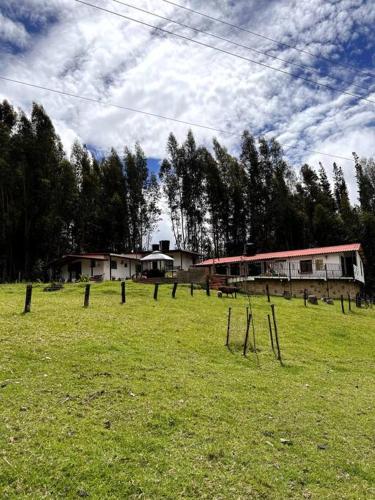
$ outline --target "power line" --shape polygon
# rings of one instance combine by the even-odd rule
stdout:
[[[190,126],[209,130],[217,132],[224,134],[231,134],[227,131],[221,130],[217,128],[212,127],[201,124],[186,121],[162,115],[133,108],[115,104],[110,102],[103,102],[102,100],[94,98],[84,96],[39,85],[19,80],[13,79],[6,77],[0,75],[0,79],[6,81],[51,92],[62,95],[86,101],[97,103],[102,105],[124,110],[145,115],[170,121]]]
[[[178,21],[136,6],[117,0],[112,0],[113,2],[155,17],[191,30],[197,33],[206,35],[225,42],[237,47],[245,49],[274,59],[295,67],[315,73],[322,76],[320,71],[312,66],[293,62],[287,60],[252,47],[234,41],[213,33],[188,25]],[[353,86],[366,91],[370,90],[369,88],[350,82]],[[336,79],[342,82],[342,79]],[[335,78],[328,75],[331,78]]]
[[[222,19],[214,17],[196,10],[192,9],[169,0],[160,0],[166,3],[208,19],[236,29],[241,31],[246,32],[252,35],[272,42],[284,47],[292,49],[297,51],[311,56],[315,58],[323,60],[331,64],[349,69],[363,74],[371,78],[375,78],[375,74],[371,72],[364,71],[349,63],[340,63],[332,60],[326,57],[321,55],[317,55],[305,49],[301,49],[295,46],[280,41],[267,36],[242,27],[231,23]]]
[[[353,97],[375,104],[375,101],[372,100],[351,92],[342,90],[327,84],[322,83],[294,73],[281,69],[273,67],[269,65],[223,49],[191,38],[142,21],[133,18],[99,6],[90,3],[82,0],[73,0],[76,2],[96,9],[125,19],[142,25],[155,30],[189,41],[198,45],[218,51],[227,55],[233,56],[242,60],[253,63],[280,73],[300,79],[314,85],[316,85],[326,89]]]
[[[107,102],[103,102],[102,100],[56,89],[11,78],[0,75],[0,80],[42,90],[69,97],[106,106],[137,113],[152,117],[174,122],[181,124],[213,131],[231,136],[238,135],[235,133],[222,130],[214,127],[181,120],[133,108],[123,106]],[[304,149],[305,152],[313,153],[344,160],[353,161],[355,159],[307,149]],[[298,149],[293,147],[286,149]]]
[[[336,155],[331,154],[307,149],[305,149],[305,151],[316,154],[318,154],[326,156],[343,160],[350,161],[354,162],[355,160],[352,158]],[[287,149],[298,149],[295,147],[291,147]]]

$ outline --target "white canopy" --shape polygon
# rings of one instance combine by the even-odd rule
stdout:
[[[171,257],[162,253],[159,251],[155,251],[150,254],[146,256],[141,259],[141,262],[164,261],[173,261],[175,260]]]

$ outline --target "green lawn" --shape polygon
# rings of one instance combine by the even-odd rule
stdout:
[[[171,286],[161,286],[158,302],[153,301],[153,286],[127,283],[127,304],[120,305],[120,283],[92,284],[90,308],[83,309],[83,285],[66,285],[63,291],[46,293],[41,286],[34,288],[31,314],[22,315],[25,285],[0,285],[0,498],[171,498],[228,498],[232,499],[265,498],[361,499],[375,498],[375,424],[374,413],[375,309],[359,310],[343,315],[339,304],[304,307],[302,299],[275,299],[284,368],[275,360],[269,345],[266,316],[270,309],[264,296],[252,298],[258,348],[259,366],[254,353],[242,356],[240,346],[244,333],[246,297],[220,299],[197,290],[191,298],[189,288],[178,288],[176,300],[171,299]],[[233,308],[233,344],[231,352],[225,348],[226,318],[228,306]]]

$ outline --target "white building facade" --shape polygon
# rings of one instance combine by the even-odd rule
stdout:
[[[139,271],[140,266],[138,257],[127,254],[97,253],[99,254],[72,254],[64,256],[60,259],[53,263],[53,273],[55,277],[67,282],[73,282],[85,277],[95,281],[110,280],[122,280],[129,279]]]

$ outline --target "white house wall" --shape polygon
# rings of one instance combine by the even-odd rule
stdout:
[[[95,267],[91,268],[91,261],[87,259],[78,259],[68,264],[63,265],[61,269],[61,277],[66,281],[70,280],[69,266],[77,262],[81,262],[81,275],[90,277],[95,276],[102,275],[104,280],[110,280],[111,278],[117,280],[122,280],[131,278],[136,272],[136,262],[130,259],[112,257],[111,260],[117,262],[117,269],[112,269],[112,274],[110,271],[110,263],[109,259],[104,261],[100,260],[95,260]]]
[[[188,254],[177,252],[170,253],[166,252],[166,256],[167,255],[171,256],[174,260],[174,269],[185,270],[185,271],[189,270],[190,267],[193,266],[193,256]]]
[[[357,265],[355,269],[355,276],[357,280],[363,282],[361,283],[365,283],[364,267],[364,263],[358,251],[357,253],[356,251]]]
[[[81,262],[81,274],[84,275],[90,276],[91,274],[90,260],[84,259],[78,259],[74,261],[73,261],[68,264],[63,265],[61,269],[61,276],[65,281],[69,281],[70,277],[69,269],[70,265],[71,265],[75,263]],[[101,274],[99,273],[93,272],[95,273],[93,274]]]
[[[118,257],[111,257],[111,261],[117,263],[117,269],[112,269],[112,272],[110,274],[110,264],[109,260],[105,262],[105,266],[104,279],[107,280],[111,279],[122,280],[132,278],[130,277],[136,273],[136,262],[129,259],[122,258]]]

